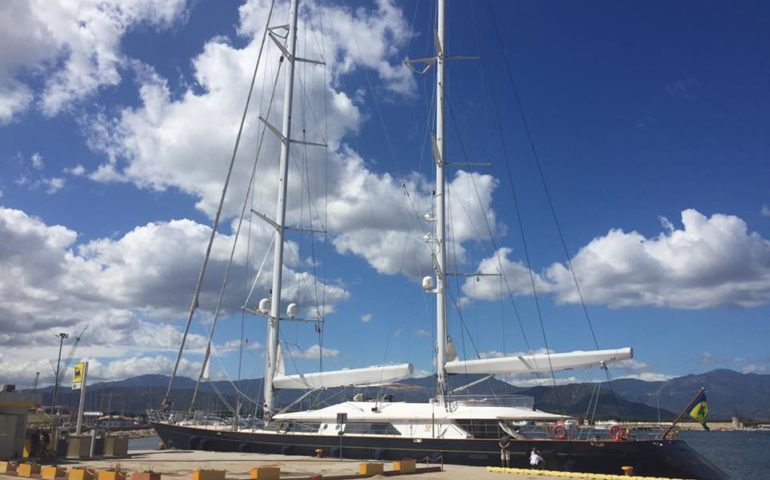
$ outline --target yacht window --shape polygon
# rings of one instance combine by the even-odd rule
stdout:
[[[479,420],[475,419],[473,420],[467,419],[469,420],[456,420],[456,424],[465,431],[473,438],[500,438],[507,434],[500,429],[500,428],[497,420]]]
[[[400,433],[391,423],[381,422],[358,422],[354,423],[347,423],[345,431],[346,434],[362,434],[385,435],[400,435]]]

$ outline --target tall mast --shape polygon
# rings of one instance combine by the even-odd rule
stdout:
[[[282,273],[284,246],[286,203],[289,151],[291,132],[291,121],[293,94],[295,56],[297,31],[296,27],[298,13],[297,0],[291,0],[287,50],[289,55],[284,55],[283,59],[287,62],[287,71],[285,79],[284,102],[279,172],[279,184],[275,219],[276,238],[273,265],[272,292],[268,322],[268,345],[264,383],[264,407],[263,416],[266,421],[271,419],[274,402],[273,393],[274,389],[273,380],[276,372],[278,352]]]
[[[435,230],[437,250],[435,256],[437,283],[436,287],[437,307],[437,325],[436,332],[437,338],[436,359],[438,396],[443,403],[447,390],[446,358],[447,342],[446,311],[446,248],[445,205],[446,201],[445,190],[445,149],[444,134],[445,88],[445,4],[444,0],[438,0],[438,22],[436,36],[436,128],[435,134],[436,150],[436,177],[435,200],[436,217]]]

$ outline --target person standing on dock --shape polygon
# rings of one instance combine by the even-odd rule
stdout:
[[[502,467],[507,468],[509,467],[510,459],[510,440],[508,436],[504,436],[500,439],[499,444],[500,449],[501,463]]]
[[[543,458],[535,447],[533,447],[530,456],[530,466],[535,469],[539,469],[544,467],[545,462]]]

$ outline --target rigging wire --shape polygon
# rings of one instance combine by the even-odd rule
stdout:
[[[178,368],[192,321],[195,312],[199,306],[199,297],[208,263],[212,247],[218,228],[230,180],[247,115],[252,94],[267,34],[267,30],[272,14],[275,0],[273,0],[268,14],[258,57],[254,69],[244,109],[235,142],[224,185],[222,191],[219,204],[213,224],[203,263],[197,282],[196,288],[180,346],[164,399],[162,404],[166,405],[168,400]]]
[[[194,408],[197,395],[207,364],[210,359],[213,337],[220,314],[225,292],[229,278],[229,273],[231,269],[244,219],[247,206],[256,174],[256,170],[267,126],[263,126],[261,135],[252,169],[251,175],[242,207],[235,233],[235,235],[228,262],[225,272],[210,331],[206,350],[202,364],[201,369],[191,400],[190,411]],[[280,63],[279,65],[268,108],[268,116],[272,107],[273,99],[276,89],[277,83],[280,73]],[[253,88],[255,79],[253,77],[249,97],[249,101]],[[258,62],[261,60],[262,48],[259,53]],[[238,386],[233,385],[239,393]],[[221,366],[221,360],[217,359],[220,364]]]
[[[516,84],[512,72],[509,59],[506,50],[501,48],[502,55],[505,60],[506,69],[514,98],[518,106],[521,121],[525,131],[533,158],[535,162],[544,191],[559,237],[567,265],[570,271],[580,300],[581,306],[587,321],[596,348],[599,349],[599,345],[592,322],[590,318],[578,280],[573,268],[563,230],[559,221],[551,194],[547,184],[541,162],[534,142],[533,137]],[[497,35],[497,38],[502,46],[502,40],[492,6],[490,1],[488,0],[487,3],[492,14],[494,29]]]
[[[476,179],[471,172],[469,175],[479,207],[482,211],[482,217],[491,243],[495,252],[495,257],[498,263],[498,268],[502,281],[505,281],[509,297],[514,309],[515,317],[519,326],[527,351],[531,349],[515,299],[508,278],[507,274],[503,268],[502,261],[494,232],[483,204]],[[470,161],[460,131],[459,127],[450,102],[447,103],[449,115],[456,132],[455,136],[458,140],[463,157],[466,163]],[[469,219],[471,218],[466,209],[464,204],[460,199],[460,204]],[[481,237],[473,222],[471,222],[472,227],[479,237]],[[541,381],[540,374],[535,373],[539,385]],[[516,208],[518,213],[518,202],[515,201]],[[504,139],[502,144],[505,146]],[[523,237],[523,228],[522,230],[522,239]]]
[[[505,281],[509,298],[513,306],[515,316],[527,350],[531,349],[529,341],[524,328],[517,304],[506,273],[502,265],[502,259],[500,255],[496,237],[490,223],[483,205],[475,177],[471,173],[470,178],[479,207],[482,211],[482,216],[490,241],[495,252],[495,256],[498,263],[499,272]],[[459,134],[460,130],[450,103],[451,102],[447,102],[450,118],[457,133],[456,137],[458,138],[463,156],[466,162],[470,162],[462,139]]]

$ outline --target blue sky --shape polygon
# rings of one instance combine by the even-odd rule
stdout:
[[[455,271],[474,272],[503,267],[522,325],[498,276],[451,280],[452,296],[462,308],[450,307],[450,333],[463,358],[550,348],[557,351],[592,349],[595,343],[579,303],[507,73],[510,66],[600,348],[634,346],[636,359],[611,369],[612,376],[658,379],[721,368],[770,374],[770,185],[770,7],[761,1],[728,5],[718,2],[457,2],[449,2],[447,49],[453,55],[480,55],[480,61],[454,62],[449,67],[447,132],[449,161],[492,162],[493,167],[450,169],[450,262]],[[29,385],[40,370],[42,383],[51,382],[58,332],[77,333],[89,325],[75,356],[91,360],[95,379],[111,379],[170,370],[226,171],[269,4],[143,0],[104,5],[11,1],[0,8],[0,232],[0,381]],[[418,279],[430,271],[430,259],[421,238],[431,227],[419,218],[430,208],[433,171],[427,141],[434,81],[403,68],[402,59],[431,55],[432,2],[314,2],[302,11],[300,49],[307,58],[325,58],[327,67],[300,67],[294,133],[330,143],[327,151],[297,148],[292,157],[290,222],[327,228],[326,239],[291,234],[284,295],[302,306],[303,316],[313,316],[315,299],[324,296],[328,313],[323,331],[324,369],[410,361],[421,371],[431,371],[434,297],[421,291]],[[256,147],[279,55],[272,44],[257,78],[257,89],[202,304],[181,371],[196,376]],[[213,375],[236,377],[243,297],[270,243],[270,230],[252,217],[249,246],[239,243],[224,314],[216,331]],[[313,371],[319,367],[319,337],[309,325],[290,322],[282,330],[288,370]],[[252,206],[271,215],[274,208],[275,140],[266,140]],[[244,317],[247,347],[241,376],[261,377],[265,325],[260,317]],[[546,334],[542,336],[506,165],[510,165]],[[604,378],[599,371],[560,373],[561,380]],[[269,265],[258,281],[250,305],[266,294]],[[279,125],[281,80],[270,120]],[[285,4],[278,3],[275,25],[285,18]],[[519,376],[511,380],[526,385],[534,379]]]

